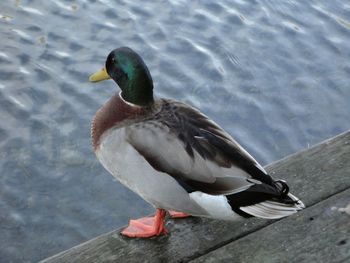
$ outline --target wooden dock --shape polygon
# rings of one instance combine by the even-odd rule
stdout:
[[[350,130],[308,149],[299,152],[265,167],[273,177],[286,180],[295,194],[303,200],[308,208],[296,214],[281,220],[263,220],[254,218],[239,222],[227,222],[198,218],[193,218],[169,220],[167,227],[171,234],[146,240],[140,239],[130,239],[120,236],[120,230],[116,230],[93,239],[42,261],[46,263],[67,262],[207,262],[256,262],[260,263],[303,262],[350,262]]]

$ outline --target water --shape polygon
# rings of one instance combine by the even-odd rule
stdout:
[[[126,224],[129,217],[138,217],[153,212],[152,208],[131,192],[113,180],[95,159],[89,137],[90,121],[97,109],[117,90],[112,81],[95,84],[88,83],[88,75],[101,68],[109,51],[120,46],[129,46],[139,52],[149,67],[154,80],[157,95],[181,100],[197,107],[214,119],[235,137],[261,164],[266,164],[349,129],[350,98],[350,3],[346,1],[174,1],[160,1],[146,4],[133,1],[37,1],[5,0],[0,3],[0,234],[0,262],[34,262]]]

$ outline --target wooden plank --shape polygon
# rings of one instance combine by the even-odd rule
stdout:
[[[290,263],[297,262],[350,262],[350,214],[343,212],[339,208],[346,207],[350,202],[350,188],[297,214],[273,224],[222,247],[191,262],[195,263],[226,262],[244,262],[275,263],[286,262]]]
[[[205,254],[215,249],[275,222],[271,220],[251,219],[241,222],[227,222],[198,218],[190,218],[186,219],[169,220],[167,227],[170,232],[169,235],[146,240],[124,238],[119,235],[120,229],[103,235],[78,246],[58,254],[43,261],[47,263],[62,262],[174,262],[187,261]],[[306,205],[310,206],[350,187],[350,131],[308,149],[285,158],[268,166],[267,169],[274,177],[287,180],[293,193],[302,199]]]

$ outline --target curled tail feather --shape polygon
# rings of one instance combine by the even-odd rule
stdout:
[[[250,217],[252,216],[267,219],[277,219],[285,217],[295,213],[305,207],[302,201],[289,192],[289,188],[285,181],[277,180],[272,185],[264,184],[257,184],[242,192],[226,196],[227,200],[234,211],[244,217]]]

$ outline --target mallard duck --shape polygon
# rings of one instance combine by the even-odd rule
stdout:
[[[169,99],[155,99],[153,93],[153,81],[147,66],[139,55],[127,46],[113,50],[108,56],[103,69],[90,76],[90,82],[113,79],[122,91],[113,95],[97,112],[93,119],[91,131],[93,148],[98,159],[107,171],[123,184],[156,208],[156,216],[130,220],[129,225],[120,234],[130,237],[150,237],[168,233],[164,226],[167,211],[173,217],[199,216],[225,220],[235,220],[248,217],[256,217],[268,219],[276,219],[288,216],[303,208],[305,204],[289,192],[289,188],[285,181],[273,179],[256,160],[225,131],[221,127],[198,110],[184,103]]]

